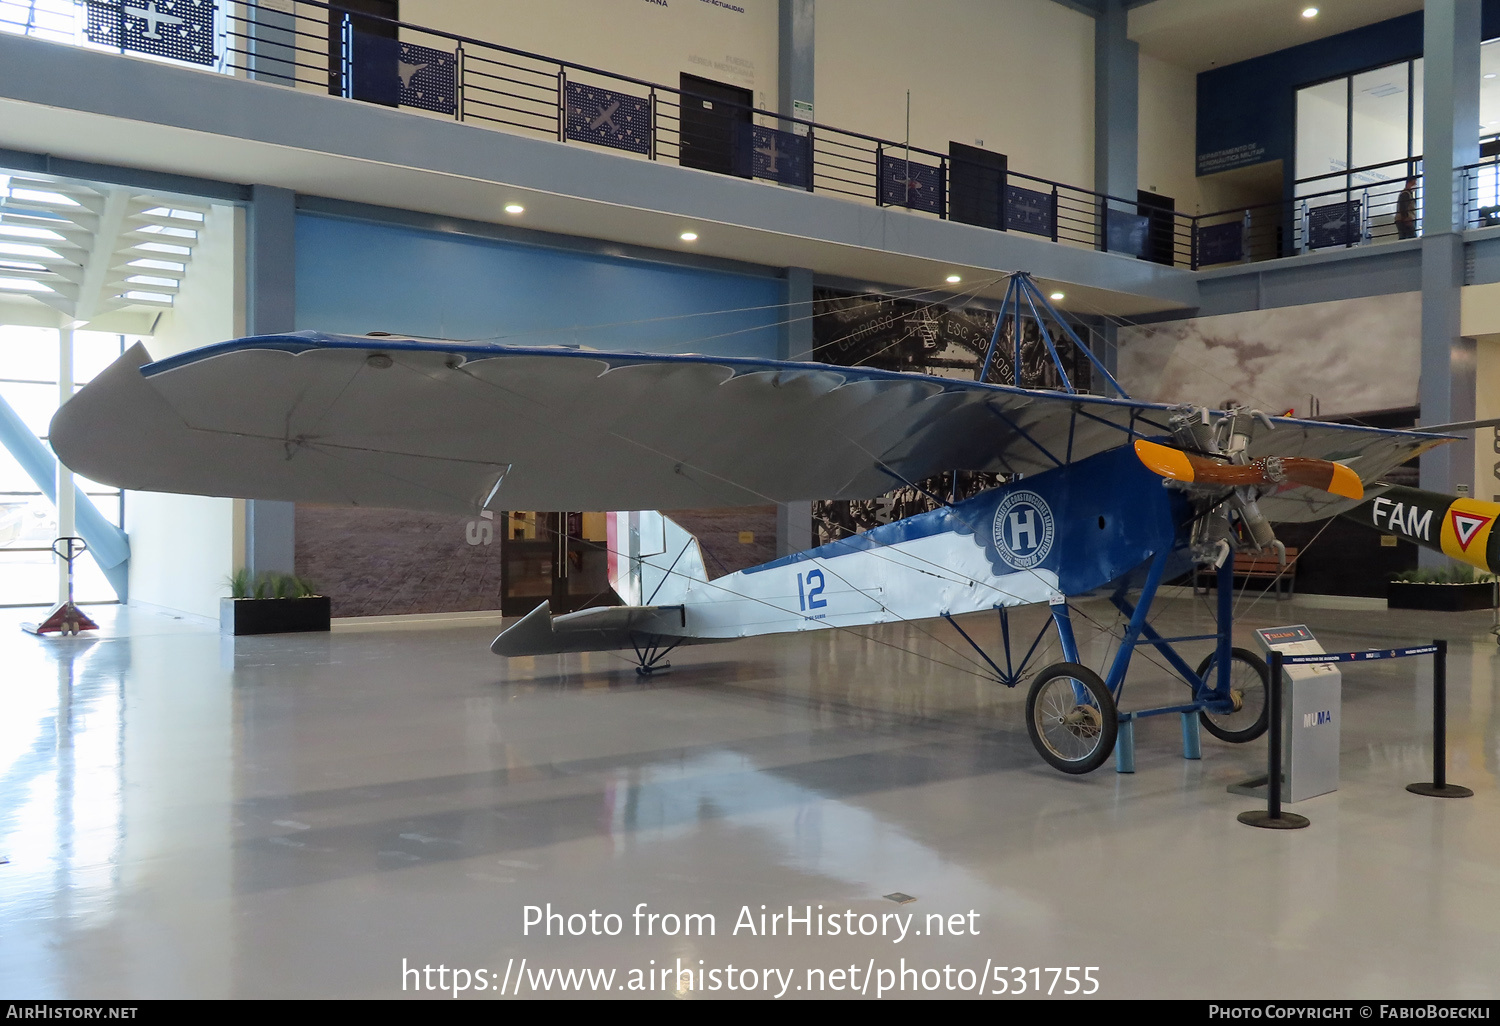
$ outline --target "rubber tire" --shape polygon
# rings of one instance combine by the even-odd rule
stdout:
[[[1208,711],[1200,710],[1199,717],[1202,727],[1215,737],[1230,743],[1244,743],[1255,740],[1264,734],[1268,728],[1268,699],[1270,683],[1270,672],[1265,662],[1251,651],[1234,647],[1231,651],[1231,663],[1243,662],[1257,672],[1262,682],[1259,717],[1249,726],[1238,730],[1228,729],[1213,721]],[[1203,679],[1215,660],[1216,653],[1212,653],[1202,661],[1197,669],[1197,675]]]
[[[1034,747],[1048,764],[1062,772],[1076,775],[1088,773],[1100,767],[1113,753],[1118,732],[1118,714],[1113,697],[1102,679],[1091,669],[1076,663],[1062,662],[1047,667],[1038,673],[1031,684],[1026,701],[1026,725]],[[1036,704],[1039,695],[1048,682],[1059,677],[1069,677],[1080,683],[1089,691],[1095,706],[1099,709],[1101,720],[1100,736],[1096,747],[1083,758],[1073,760],[1065,759],[1052,750],[1041,737],[1036,720]]]

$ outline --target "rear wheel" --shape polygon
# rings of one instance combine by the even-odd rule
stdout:
[[[1231,743],[1244,743],[1260,737],[1268,728],[1268,708],[1267,701],[1270,673],[1264,661],[1248,650],[1236,648],[1231,650],[1230,683],[1231,695],[1237,708],[1231,712],[1199,711],[1200,723],[1215,737]],[[1217,652],[1211,654],[1198,666],[1197,674],[1209,685],[1217,687]]]
[[[1031,684],[1026,703],[1026,721],[1031,740],[1045,761],[1060,771],[1071,774],[1083,774],[1097,769],[1110,755],[1114,747],[1118,729],[1117,712],[1113,698],[1103,681],[1095,672],[1079,664],[1065,662],[1052,665],[1041,671]]]

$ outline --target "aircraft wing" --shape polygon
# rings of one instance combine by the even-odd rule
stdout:
[[[129,489],[469,513],[479,509],[636,509],[732,506],[826,498],[869,498],[950,469],[1033,474],[1145,437],[1163,438],[1172,406],[870,369],[740,358],[622,353],[341,336],[308,332],[234,340],[156,362],[137,344],[58,411],[50,430],[51,443],[66,465],[89,479]],[[1281,420],[1255,442],[1286,454],[1351,459],[1366,482],[1439,441],[1426,435]],[[1284,504],[1290,520],[1316,510],[1296,499]]]
[[[1453,440],[1454,436],[1383,430],[1274,417],[1275,430],[1257,432],[1248,446],[1248,456],[1312,457],[1343,463],[1357,473],[1366,487],[1366,500],[1380,489],[1371,487],[1390,471],[1423,452]],[[1350,500],[1310,488],[1289,485],[1260,498],[1257,505],[1272,522],[1307,522],[1325,519],[1358,506],[1363,500]]]

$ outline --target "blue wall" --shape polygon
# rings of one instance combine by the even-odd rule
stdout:
[[[1197,77],[1197,173],[1201,175],[1276,159],[1286,161],[1287,181],[1292,181],[1296,123],[1296,91],[1305,85],[1420,56],[1423,50],[1423,15],[1421,11],[1202,73]],[[1481,37],[1486,40],[1500,36],[1500,0],[1483,0]]]
[[[476,237],[301,213],[296,224],[296,328],[355,334],[377,331],[456,339],[485,339],[497,335],[514,344],[583,345],[603,349],[777,357],[784,288],[782,280],[510,243]]]

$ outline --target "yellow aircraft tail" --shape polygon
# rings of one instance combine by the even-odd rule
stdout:
[[[1500,532],[1493,530],[1500,513],[1500,504],[1466,497],[1458,497],[1393,485],[1374,498],[1342,514],[1347,518],[1370,525],[1383,532],[1397,535],[1486,571],[1500,573]]]

